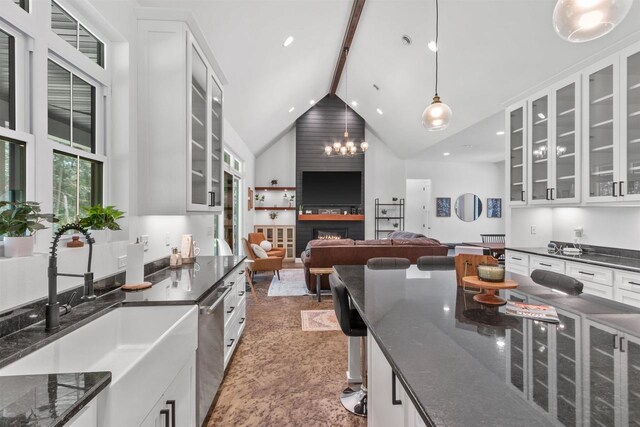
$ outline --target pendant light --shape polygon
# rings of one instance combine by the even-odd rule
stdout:
[[[558,0],[553,13],[553,27],[557,34],[565,40],[576,43],[590,41],[605,35],[615,28],[627,15],[634,0]]]
[[[438,95],[438,56],[440,49],[438,42],[439,30],[439,7],[438,0],[436,0],[436,33],[435,42],[436,46],[435,55],[435,94],[432,102],[424,111],[422,115],[422,123],[429,131],[439,131],[447,128],[452,117],[452,110],[447,104],[443,103]]]

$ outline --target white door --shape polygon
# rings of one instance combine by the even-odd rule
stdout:
[[[430,219],[431,215],[430,208],[432,206],[431,199],[431,180],[409,179],[406,180],[405,219],[405,230],[430,236],[431,234]]]

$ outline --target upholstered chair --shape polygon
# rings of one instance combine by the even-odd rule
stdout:
[[[252,249],[250,244],[244,237],[242,240],[245,253],[247,257],[251,262],[247,263],[247,267],[249,268],[252,278],[256,272],[263,272],[267,271],[274,272],[280,280],[279,272],[282,268],[282,264],[283,258],[279,257],[275,257],[261,258],[257,257]]]
[[[259,233],[249,233],[249,237],[248,240],[250,244],[255,244],[260,245],[260,243],[266,239],[263,233]],[[277,248],[273,247],[270,251],[267,251],[267,255],[270,257],[277,257],[284,258],[286,251],[284,248]]]

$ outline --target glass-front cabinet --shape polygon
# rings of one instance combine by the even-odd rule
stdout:
[[[529,102],[529,113],[528,122],[530,125],[530,131],[528,132],[529,158],[529,200],[532,204],[538,201],[549,201],[550,178],[549,157],[548,153],[550,150],[551,142],[549,125],[551,121],[549,115],[549,96],[545,95],[535,98]]]
[[[222,131],[223,127],[222,116],[222,91],[220,85],[213,75],[210,80],[210,91],[211,95],[210,99],[211,109],[211,143],[210,162],[211,166],[210,171],[210,179],[209,200],[211,205],[217,208],[221,207],[222,199],[222,187],[221,183],[222,175],[222,164],[221,160],[223,147],[222,146]]]
[[[526,103],[517,104],[506,110],[506,123],[507,157],[509,160],[508,171],[510,205],[522,205],[526,204],[526,194],[525,187],[527,182],[526,131]]]
[[[619,192],[622,200],[640,200],[640,48],[636,46],[631,51],[623,54],[621,66],[622,71],[621,80],[621,116],[623,120],[620,137],[621,141],[620,163],[622,172],[619,179]]]
[[[581,131],[580,126],[580,79],[574,79],[558,84],[554,90],[555,103],[554,108],[555,121],[553,125],[554,129],[553,171],[554,185],[550,191],[550,199],[561,203],[576,202],[580,200],[580,155],[581,151],[580,142]]]

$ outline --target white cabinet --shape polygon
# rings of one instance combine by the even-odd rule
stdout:
[[[620,68],[621,68],[620,85],[621,104],[620,111],[621,120],[620,135],[620,159],[619,192],[622,201],[640,200],[640,45],[634,45],[629,49],[622,52]]]
[[[534,270],[538,269],[543,270],[551,271],[563,274],[565,273],[565,265],[564,261],[548,257],[536,256],[530,256],[530,273]]]
[[[613,283],[613,272],[610,268],[595,266],[583,263],[566,262],[566,274],[577,279],[583,283],[583,292],[610,299],[614,298]]]
[[[614,273],[614,296],[615,300],[623,303],[637,307],[640,307],[640,274],[621,270],[616,270]]]
[[[98,427],[98,397],[96,397],[88,404],[77,414],[72,418],[67,425],[69,427]],[[102,395],[103,393],[99,394]]]
[[[225,286],[233,288],[225,298],[224,303],[225,314],[224,339],[224,367],[226,368],[237,346],[246,325],[246,301],[247,297],[245,287],[244,263],[241,263],[235,270],[231,272],[225,280]]]
[[[140,425],[140,427],[159,427],[180,426],[195,427],[196,422],[195,417],[195,352],[193,356],[182,368]]]
[[[138,169],[139,183],[138,193],[140,214],[184,214],[188,212],[221,212],[222,190],[222,155],[222,105],[223,95],[221,86],[205,56],[190,32],[188,26],[184,22],[140,20],[138,25],[139,57],[139,131]]]
[[[397,378],[390,365],[370,332],[367,339],[368,368],[367,372],[368,380],[367,409],[368,409],[367,422],[368,427],[387,427],[391,426],[406,427],[421,427],[425,424]]]
[[[505,269],[510,272],[523,275],[529,275],[529,255],[524,253],[507,250],[505,257]]]
[[[506,142],[507,147],[506,156],[508,163],[507,171],[508,175],[507,181],[509,186],[509,205],[526,205],[526,193],[525,188],[527,184],[527,145],[526,110],[527,108],[526,101],[509,107],[506,111]]]

